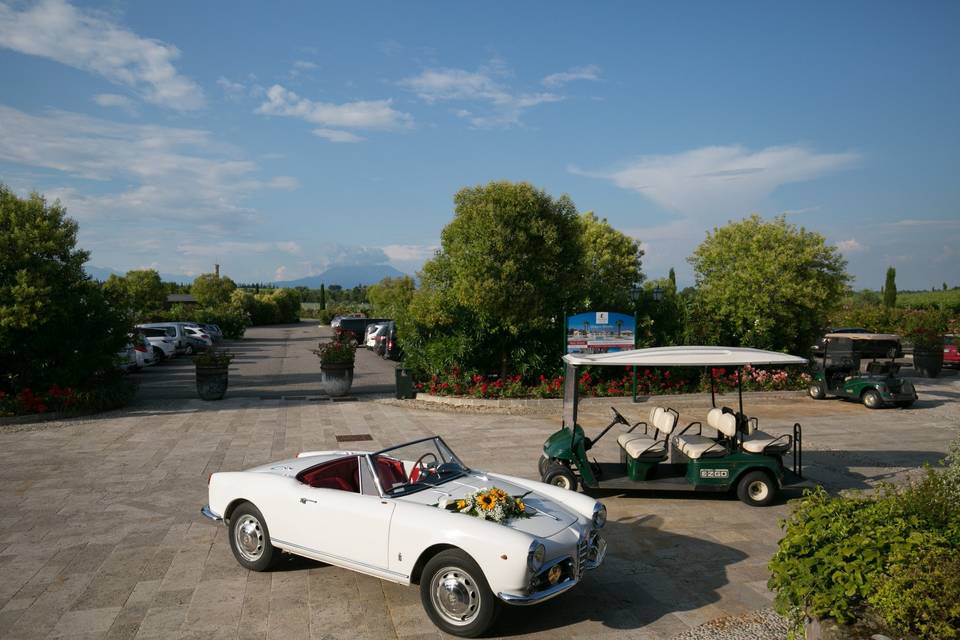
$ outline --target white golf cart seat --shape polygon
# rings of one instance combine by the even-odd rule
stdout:
[[[750,418],[747,422],[747,432],[743,434],[741,446],[743,450],[752,453],[782,453],[790,449],[792,442],[792,436],[785,434],[778,436],[773,436],[758,429],[758,420],[755,418]]]
[[[696,422],[690,424],[678,435],[674,439],[674,446],[687,457],[693,460],[703,457],[723,456],[727,454],[727,448],[716,439],[703,436],[702,433],[692,434],[685,433],[689,427],[701,424]],[[707,424],[725,436],[732,437],[736,434],[737,428],[735,415],[723,413],[721,409],[714,408],[709,411],[707,417]]]
[[[626,454],[635,459],[661,459],[666,456],[667,438],[676,425],[677,414],[658,406],[651,409],[648,423],[639,423],[633,426],[630,431],[618,435],[618,444],[625,450]],[[644,424],[644,432],[638,432],[634,431],[640,424]]]

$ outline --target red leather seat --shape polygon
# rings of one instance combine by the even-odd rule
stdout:
[[[301,482],[315,488],[324,488],[355,492],[359,492],[359,470],[357,457],[352,456],[323,463],[305,470],[298,474],[297,479]]]

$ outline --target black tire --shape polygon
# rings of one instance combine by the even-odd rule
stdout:
[[[811,398],[818,400],[824,399],[826,398],[826,394],[823,383],[815,382],[808,387],[808,393]]]
[[[541,478],[543,478],[547,468],[551,461],[552,460],[542,453],[538,462],[538,471]]]
[[[883,402],[879,392],[873,389],[868,389],[862,393],[861,399],[864,405],[865,406],[870,409],[879,409],[883,407]]]
[[[188,355],[193,355],[195,351],[195,350],[192,344],[188,344],[185,350],[185,354]]]
[[[165,352],[161,348],[157,347],[153,347],[153,351],[155,359],[158,363],[162,363],[166,358]]]
[[[549,484],[573,491],[577,491],[577,478],[573,471],[566,465],[556,461],[549,463],[541,477],[543,482]]]
[[[743,475],[738,482],[737,493],[738,498],[747,505],[759,507],[766,506],[772,503],[778,494],[777,484],[768,473],[758,470],[753,470]]]
[[[476,637],[486,632],[495,622],[500,610],[500,602],[491,590],[479,565],[466,553],[458,549],[449,549],[440,552],[427,562],[421,574],[420,583],[421,602],[426,612],[436,626],[446,633],[461,637]]]
[[[229,519],[228,537],[231,549],[239,564],[249,570],[260,572],[268,570],[280,556],[280,552],[272,546],[267,525],[262,515],[254,505],[249,502],[245,502],[235,508]]]

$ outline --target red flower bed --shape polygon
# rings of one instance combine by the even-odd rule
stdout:
[[[14,395],[0,390],[0,414],[5,416],[35,413],[41,414],[51,411],[63,411],[74,407],[77,402],[77,396],[75,391],[68,387],[64,388],[54,385],[44,392],[36,392],[29,388],[24,388]]]

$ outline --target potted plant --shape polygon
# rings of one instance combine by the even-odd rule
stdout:
[[[351,342],[348,337],[341,333],[337,333],[331,341],[320,343],[318,349],[313,351],[319,356],[324,390],[331,396],[339,397],[347,395],[352,385],[355,359],[356,345]]]
[[[946,328],[946,319],[945,314],[938,310],[911,310],[904,315],[902,322],[902,335],[913,344],[913,366],[918,375],[932,378],[938,376],[943,366],[944,335]]]
[[[228,369],[234,355],[228,351],[211,348],[194,358],[196,370],[196,383],[198,394],[202,400],[219,400],[223,398],[228,386]]]

